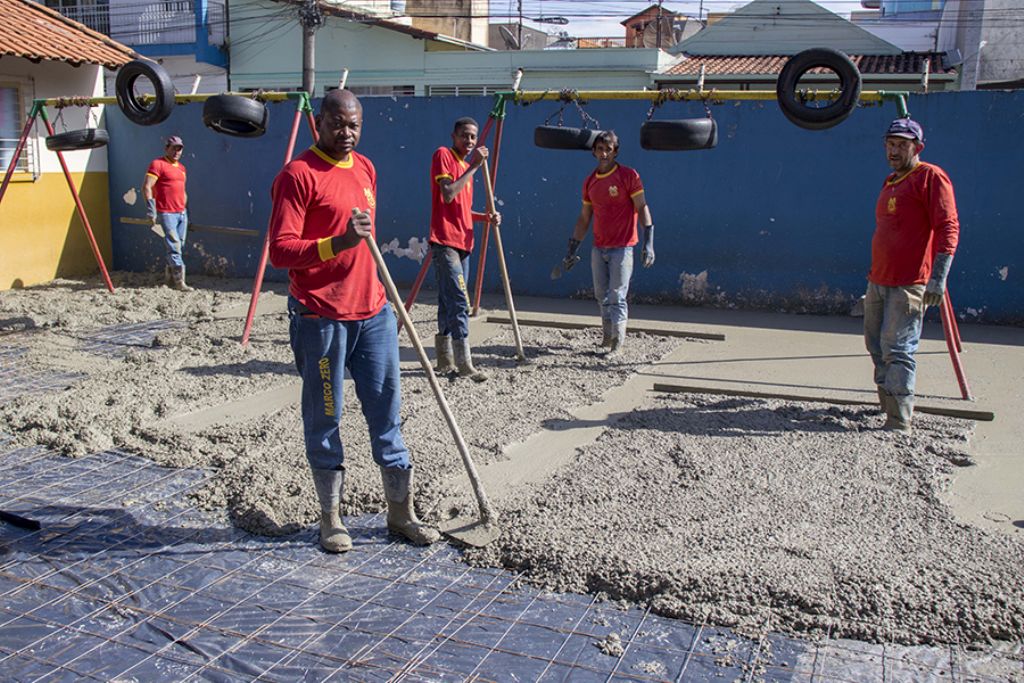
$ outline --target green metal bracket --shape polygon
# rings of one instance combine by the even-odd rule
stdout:
[[[506,102],[509,97],[514,97],[514,93],[504,92],[505,91],[495,93],[495,98],[494,105],[488,117],[498,120],[504,119],[506,116]]]

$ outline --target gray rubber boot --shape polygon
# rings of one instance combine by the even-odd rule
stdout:
[[[912,432],[912,420],[914,399],[914,395],[892,395],[890,398],[892,412],[889,415],[883,429],[891,431],[897,431],[909,434]]]
[[[429,545],[440,539],[440,534],[436,529],[419,520],[414,510],[412,488],[412,469],[380,468],[388,507],[387,518],[388,529],[403,536],[416,545]]]
[[[340,506],[343,491],[345,474],[344,470],[311,469],[314,484],[321,508],[320,529],[320,545],[325,551],[335,553],[346,552],[352,548],[352,540],[341,519]]]
[[[468,338],[452,340],[454,356],[459,375],[471,378],[474,382],[482,382],[487,380],[488,376],[484,373],[478,370],[473,366]]]
[[[887,415],[890,414],[891,410],[889,406],[889,400],[892,396],[881,386],[876,384],[876,388],[880,406]]]
[[[613,332],[610,346],[608,352],[606,353],[606,357],[615,357],[620,355],[626,339],[626,330],[627,324],[625,322],[617,324],[613,328]]]
[[[612,325],[610,320],[602,319],[602,329],[603,335],[601,345],[604,348],[610,348],[612,343],[613,335]]]
[[[170,266],[165,266],[164,275],[165,281],[165,285],[170,288],[174,288],[174,276],[172,270]]]
[[[434,342],[437,364],[434,369],[435,373],[440,374],[447,374],[457,370],[453,357],[453,353],[452,340],[450,336],[438,334],[434,338]]]
[[[186,282],[185,277],[185,265],[176,267],[172,268],[172,275],[173,279],[172,288],[178,291],[194,291]]]

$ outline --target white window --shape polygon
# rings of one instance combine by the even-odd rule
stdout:
[[[428,96],[483,96],[492,95],[499,91],[507,91],[511,89],[511,84],[504,85],[432,85],[428,86]]]
[[[33,89],[31,80],[0,75],[0,178],[6,173],[19,142],[32,102]],[[38,147],[35,138],[31,132],[15,169],[15,178],[20,174],[30,174],[33,180],[38,177]]]

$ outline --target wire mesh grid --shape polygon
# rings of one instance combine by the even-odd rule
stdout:
[[[525,585],[521,575],[498,569],[472,568],[462,563],[457,550],[442,544],[420,550],[389,537],[379,515],[348,520],[356,548],[342,557],[325,554],[316,547],[316,528],[280,538],[256,537],[234,528],[224,513],[197,510],[188,495],[204,484],[204,472],[163,468],[146,459],[114,450],[71,459],[38,447],[16,447],[11,437],[0,434],[0,508],[42,522],[37,532],[0,524],[0,680],[197,681],[509,681],[1003,681],[974,667],[980,657],[959,647],[907,648],[825,638],[813,643],[768,632],[753,640],[707,623],[691,624],[601,602],[591,596],[549,593]],[[20,390],[46,391],[52,378],[29,377]],[[1000,660],[994,649],[983,657]]]

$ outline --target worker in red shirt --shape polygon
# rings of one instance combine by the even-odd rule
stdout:
[[[645,269],[654,264],[653,223],[639,174],[633,169],[616,162],[620,141],[614,131],[604,131],[596,136],[592,151],[598,166],[586,179],[583,186],[583,203],[561,268],[568,271],[579,259],[576,253],[589,228],[592,218],[594,225],[594,241],[591,258],[594,293],[600,307],[603,335],[601,346],[608,349],[607,356],[618,355],[625,341],[628,313],[627,295],[633,268],[633,248],[638,242],[637,220],[639,216],[643,231],[642,264]]]
[[[876,227],[872,241],[872,258],[864,304],[865,342],[874,364],[874,376],[880,403],[887,416],[884,428],[907,433],[911,432],[916,368],[915,354],[919,343],[926,306],[940,305],[945,294],[946,282],[959,238],[959,223],[952,182],[940,167],[920,161],[919,156],[924,147],[923,128],[910,118],[900,118],[891,123],[885,135],[885,147],[888,162],[893,171],[884,181],[875,209]]]
[[[147,216],[152,223],[161,225],[165,238],[166,254],[165,281],[168,286],[180,291],[191,291],[191,287],[187,285],[182,253],[188,225],[186,181],[186,169],[181,160],[183,149],[183,140],[177,135],[166,138],[163,156],[153,160],[147,170],[142,189],[147,205]]]
[[[363,119],[360,101],[350,91],[334,90],[325,95],[316,119],[318,139],[315,145],[287,164],[273,181],[269,252],[273,266],[288,269],[290,336],[296,366],[302,378],[302,413],[306,453],[321,510],[320,545],[329,552],[344,552],[352,548],[352,540],[340,517],[345,475],[345,454],[340,431],[345,370],[352,378],[369,431],[372,456],[380,468],[387,505],[387,527],[421,546],[438,540],[439,532],[418,520],[413,503],[412,464],[401,434],[399,359],[396,318],[377,273],[375,262],[364,238],[373,237],[376,212],[376,172],[370,160],[354,151],[360,139]]]
[[[472,212],[473,194],[473,176],[488,157],[488,149],[477,145],[478,123],[470,117],[456,119],[451,137],[452,147],[439,147],[433,155],[431,165],[431,218],[429,242],[438,291],[438,332],[435,337],[436,373],[456,372],[477,382],[485,381],[488,376],[473,365],[469,341],[469,300],[466,282],[469,276],[469,259],[474,243],[473,220],[489,220],[500,225],[501,213],[481,214]]]

